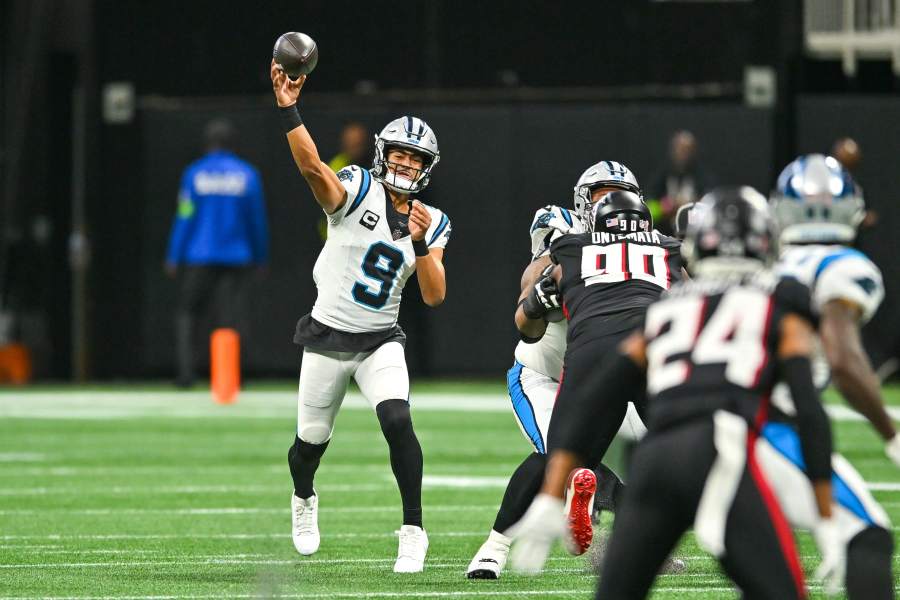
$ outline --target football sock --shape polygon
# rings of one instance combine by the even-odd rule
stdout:
[[[306,499],[314,494],[313,485],[313,479],[320,462],[321,457],[324,453],[330,440],[320,444],[313,444],[306,442],[295,436],[295,440],[288,454],[289,465],[294,484],[294,493],[298,498]]]
[[[893,538],[890,532],[880,527],[873,526],[862,531],[851,540],[848,546],[846,584],[847,592],[849,600],[886,600],[894,598],[892,567]]]
[[[494,531],[504,533],[522,517],[539,491],[543,482],[543,477],[547,459],[546,454],[532,453],[520,464],[512,475],[509,481],[493,526]]]
[[[403,509],[403,524],[422,527],[421,489],[423,470],[423,457],[421,447],[414,431],[408,401],[399,399],[391,399],[379,403],[376,407],[376,413],[389,448],[391,466],[399,487]]]
[[[594,500],[594,511],[607,510],[615,513],[617,504],[625,487],[625,485],[615,472],[602,463],[594,469],[598,482]]]

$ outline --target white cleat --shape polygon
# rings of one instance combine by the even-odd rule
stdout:
[[[291,503],[292,521],[292,536],[295,549],[302,555],[312,555],[318,550],[320,543],[320,538],[317,520],[318,498],[315,494],[304,500],[299,498],[292,493]]]
[[[428,538],[425,530],[420,527],[409,525],[403,525],[399,532],[399,544],[398,557],[392,570],[396,573],[413,573],[422,572],[424,568],[424,562],[428,547]]]
[[[487,541],[484,542],[468,566],[466,577],[470,579],[499,579],[500,575],[506,564],[510,549],[511,539],[497,532],[492,530]]]

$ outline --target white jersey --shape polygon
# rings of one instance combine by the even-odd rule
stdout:
[[[554,379],[559,379],[562,370],[565,351],[568,325],[566,320],[549,323],[544,335],[539,341],[530,344],[520,341],[515,350],[515,360],[527,368]],[[556,206],[546,206],[536,211],[530,230],[532,242],[532,261],[548,255],[551,243],[560,236],[571,233],[581,233],[586,230],[580,219],[568,209]]]
[[[383,186],[373,179],[369,171],[354,165],[340,170],[337,175],[348,194],[343,207],[328,216],[328,238],[315,264],[313,274],[318,293],[311,315],[315,320],[342,332],[357,333],[387,330],[396,325],[402,291],[410,275],[415,271],[416,259],[410,235],[394,239],[389,221],[395,213]],[[445,248],[451,231],[449,218],[439,209],[424,205],[433,219],[424,239],[429,248]]]
[[[861,310],[861,324],[867,322],[875,313],[884,297],[884,286],[881,272],[875,264],[860,251],[840,245],[798,245],[786,247],[774,271],[781,277],[787,277],[795,279],[809,288],[813,310],[818,313],[826,303],[832,300],[843,300],[859,306]],[[813,361],[813,372],[815,385],[821,389],[828,385],[830,378],[830,370],[820,346]],[[783,406],[784,400],[789,397],[786,386],[780,384],[774,389],[773,400],[778,407],[789,414],[794,414],[792,403]]]

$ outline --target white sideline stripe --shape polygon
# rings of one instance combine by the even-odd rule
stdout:
[[[107,508],[99,509],[12,509],[0,510],[0,515],[31,515],[35,514],[46,515],[50,514],[65,515],[165,514],[176,515],[217,515],[240,514],[289,514],[290,508],[212,507],[208,508],[160,509]],[[333,513],[373,513],[399,511],[399,505],[389,506],[331,507],[320,508],[320,513],[326,514]],[[480,505],[436,505],[428,506],[427,510],[437,512],[456,512],[474,510],[494,510],[498,509],[498,504],[484,504]]]

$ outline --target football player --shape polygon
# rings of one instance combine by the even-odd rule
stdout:
[[[900,465],[900,440],[883,403],[878,379],[861,344],[859,328],[873,316],[885,294],[879,269],[861,252],[848,248],[865,213],[861,192],[847,171],[833,158],[815,154],[800,157],[783,169],[771,198],[771,207],[779,226],[782,253],[776,272],[782,277],[796,280],[809,287],[814,311],[820,320],[818,332],[821,349],[813,358],[815,382],[819,390],[826,388],[830,378],[848,402],[868,419],[885,441],[886,455],[895,463]],[[850,599],[878,600],[895,597],[891,565],[893,542],[889,518],[873,497],[859,474],[842,455],[834,454],[832,461],[836,521],[847,553],[846,587]],[[774,390],[770,423],[763,428],[758,450],[761,463],[792,526],[812,530],[816,516],[813,495],[798,448],[794,403],[789,392],[781,385]]]
[[[764,197],[750,188],[726,188],[713,191],[700,202],[708,207],[688,233],[684,248],[696,279],[676,285],[647,309],[641,328],[583,382],[594,395],[629,395],[644,386],[648,393],[648,433],[633,455],[632,478],[617,514],[596,597],[605,600],[634,600],[646,597],[662,562],[685,531],[693,525],[699,545],[715,556],[746,598],[772,600],[806,598],[806,590],[793,538],[758,464],[754,444],[767,413],[769,396],[777,379],[787,383],[795,399],[801,453],[807,464],[819,517],[815,536],[824,557],[819,573],[833,578],[840,572],[841,550],[836,538],[831,498],[831,427],[813,384],[810,363],[814,327],[808,290],[796,281],[780,281],[766,267],[774,260],[776,240]],[[580,397],[572,418],[560,423],[559,449],[551,455],[542,491],[522,521],[512,557],[514,567],[534,571],[542,566],[554,538],[562,534],[561,495],[567,473],[593,451],[595,423],[604,419],[603,407],[590,393]],[[598,352],[584,358],[597,360]]]
[[[397,323],[401,293],[409,277],[416,271],[424,302],[435,307],[443,302],[447,288],[442,258],[451,230],[449,218],[439,210],[411,198],[426,187],[439,158],[437,140],[431,128],[418,117],[402,117],[388,123],[376,138],[375,161],[371,170],[352,164],[336,173],[320,160],[315,144],[301,120],[297,104],[306,75],[292,81],[272,62],[271,80],[293,158],[328,220],[328,237],[313,270],[318,292],[312,311],[299,320],[293,341],[304,347],[299,384],[297,434],[288,456],[294,486],[292,497],[292,537],[297,552],[307,556],[317,551],[320,541],[317,519],[318,499],[313,487],[313,477],[332,436],[335,418],[352,377],[376,412],[390,451],[391,466],[400,490],[404,515],[394,572],[422,572],[429,541],[422,525],[421,490],[423,458],[410,416],[408,375],[404,355],[405,335]]]
[[[510,539],[506,534],[507,529],[521,518],[536,493],[546,463],[547,437],[551,414],[556,398],[565,350],[567,325],[560,310],[550,311],[546,332],[539,340],[524,339],[516,346],[514,364],[507,374],[508,391],[514,414],[522,432],[534,450],[517,468],[511,476],[491,532],[471,561],[466,573],[470,579],[498,579],[505,565],[509,551]],[[586,232],[585,217],[590,218],[593,203],[608,192],[622,190],[640,194],[640,188],[634,174],[624,165],[614,161],[602,161],[586,169],[577,182],[574,191],[574,210],[556,206],[546,206],[536,211],[530,230],[531,238],[532,262],[524,271],[521,281],[522,292],[527,293],[551,264],[550,244],[562,235]],[[611,509],[621,484],[614,473],[601,465],[596,504]],[[626,429],[643,433],[643,425],[631,405]],[[586,494],[573,499],[577,510],[581,504],[591,505]]]
[[[681,243],[654,230],[650,212],[639,195],[629,191],[614,191],[603,196],[594,204],[590,231],[582,234],[564,235],[550,245],[551,257],[556,266],[525,294],[516,313],[516,323],[522,335],[531,338],[541,338],[547,327],[545,316],[556,301],[550,301],[557,293],[562,299],[562,308],[568,322],[567,340],[563,370],[548,432],[548,446],[551,451],[557,442],[559,424],[570,418],[569,414],[586,393],[602,408],[603,418],[594,423],[596,442],[585,463],[589,465],[600,463],[613,438],[622,425],[630,401],[640,403],[639,395],[600,394],[595,397],[596,389],[588,389],[582,384],[597,364],[640,324],[645,308],[682,276]],[[589,517],[569,510],[571,536],[566,540],[570,551],[583,552],[591,543],[593,531]],[[570,480],[569,498],[584,485],[585,471],[580,469]]]

